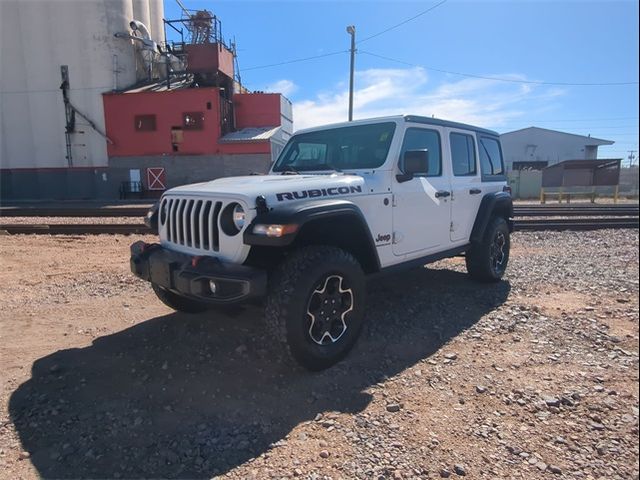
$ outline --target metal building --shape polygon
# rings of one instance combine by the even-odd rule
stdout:
[[[594,160],[598,158],[598,147],[604,145],[613,145],[613,141],[536,127],[531,127],[505,133],[500,136],[505,164],[508,172],[518,170],[531,168],[539,170],[566,160]]]

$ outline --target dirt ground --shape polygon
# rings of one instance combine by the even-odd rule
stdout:
[[[638,479],[638,231],[515,233],[508,276],[499,284],[479,285],[467,279],[461,258],[370,283],[367,327],[351,356],[330,370],[312,375],[282,360],[276,346],[269,344],[257,306],[228,314],[186,315],[172,312],[155,298],[148,285],[134,278],[128,271],[128,247],[134,238],[122,236],[0,236],[0,478],[309,478],[519,478]]]

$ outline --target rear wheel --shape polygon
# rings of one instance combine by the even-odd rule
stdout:
[[[357,340],[362,327],[365,299],[365,285],[364,274],[357,260],[350,254],[338,248],[326,246],[310,246],[296,251],[280,265],[272,277],[266,311],[266,318],[269,328],[279,343],[284,344],[291,357],[307,369],[315,371],[328,368],[346,356]]]
[[[185,297],[156,284],[152,284],[152,287],[156,295],[164,304],[173,309],[185,313],[200,313],[209,309],[208,305],[202,302]]]
[[[508,226],[506,220],[501,217],[493,217],[486,229],[484,237],[481,242],[473,245],[466,254],[466,262],[467,270],[471,277],[479,281],[486,282],[495,282],[500,280],[503,276],[506,270],[509,258],[510,248],[510,235]]]

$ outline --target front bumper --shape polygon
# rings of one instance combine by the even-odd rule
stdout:
[[[264,297],[267,290],[267,273],[263,270],[242,265],[228,264],[209,256],[195,257],[166,249],[158,244],[149,244],[139,241],[131,245],[131,257],[130,261],[131,271],[140,278],[185,296],[213,304],[224,304],[243,303]],[[215,282],[215,293],[210,287],[211,281]]]

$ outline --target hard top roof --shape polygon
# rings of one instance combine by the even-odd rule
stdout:
[[[492,136],[499,137],[498,133],[494,131],[462,123],[445,120],[432,117],[427,117],[416,115],[397,115],[393,116],[379,117],[367,119],[355,120],[351,122],[344,122],[326,125],[299,130],[294,134],[304,133],[322,130],[330,128],[338,128],[359,125],[363,125],[388,121],[403,121],[409,123],[416,123],[467,130]]]

